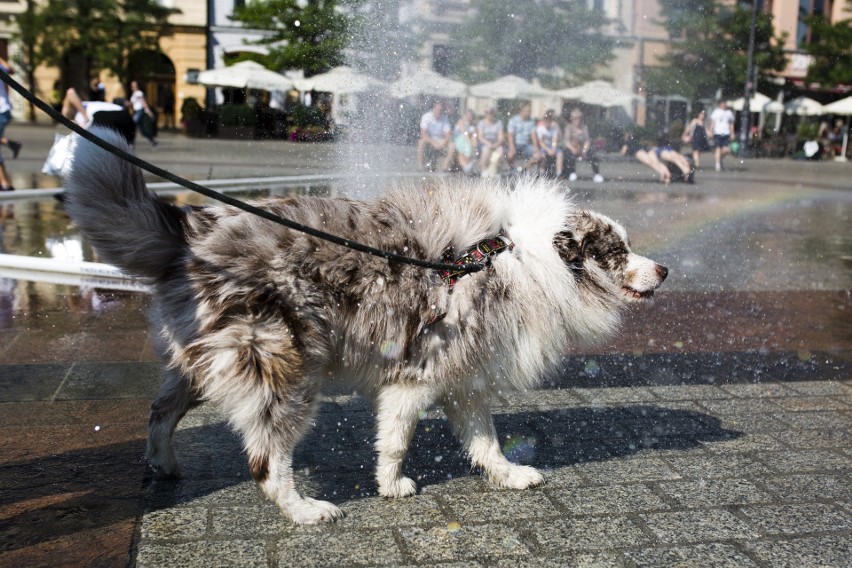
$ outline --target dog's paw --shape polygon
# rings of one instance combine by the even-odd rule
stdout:
[[[392,480],[379,484],[378,491],[381,496],[393,498],[406,497],[414,495],[417,493],[417,487],[415,482],[410,478],[402,476]]]
[[[511,489],[524,489],[540,485],[544,483],[544,479],[541,473],[533,467],[511,464],[507,468],[502,469],[498,472],[489,472],[489,479],[499,487]]]
[[[149,466],[156,476],[163,478],[180,478],[180,468],[174,451],[170,447],[168,451],[148,451],[146,457]]]
[[[305,497],[296,504],[292,505],[287,512],[293,521],[298,524],[308,524],[308,525],[332,522],[342,519],[344,515],[341,509],[332,503]]]

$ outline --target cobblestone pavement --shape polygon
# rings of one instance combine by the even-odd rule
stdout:
[[[852,559],[849,431],[852,387],[848,382],[797,382],[596,389],[558,388],[524,393],[496,411],[497,428],[506,435],[505,450],[514,459],[546,469],[546,486],[525,492],[495,490],[476,473],[470,473],[441,414],[431,414],[422,421],[407,468],[423,488],[416,497],[392,501],[377,497],[371,477],[371,415],[359,399],[338,396],[323,404],[315,430],[296,459],[300,483],[310,494],[341,503],[347,518],[329,527],[296,527],[282,518],[273,504],[263,499],[244,470],[239,444],[214,412],[194,411],[176,436],[188,478],[178,482],[154,482],[141,529],[138,566],[266,566],[432,565],[443,562],[469,566],[648,566],[848,566]]]
[[[543,469],[547,484],[524,492],[497,490],[468,465],[440,412],[432,411],[421,419],[405,469],[422,490],[414,497],[396,500],[378,498],[373,478],[373,415],[364,400],[354,395],[330,395],[322,404],[315,427],[295,455],[299,486],[306,494],[340,504],[347,517],[330,526],[300,527],[289,524],[252,484],[239,443],[214,408],[203,406],[186,416],[174,438],[184,477],[174,481],[152,479],[142,462],[147,408],[160,380],[144,318],[144,294],[3,279],[0,294],[0,566],[435,566],[852,566],[852,274],[850,268],[852,198],[847,165],[755,161],[721,174],[706,172],[695,187],[654,185],[625,164],[609,166],[607,184],[577,183],[579,202],[625,220],[636,248],[667,264],[673,272],[654,304],[629,315],[620,337],[593,350],[572,353],[540,389],[507,397],[494,416],[509,459]],[[73,233],[52,200],[4,206],[2,252],[41,256],[50,240]],[[165,137],[162,145],[177,165],[183,152],[200,168],[203,161],[184,139]],[[225,148],[219,141],[206,141],[196,151],[209,156]],[[219,162],[220,176],[237,175]]]

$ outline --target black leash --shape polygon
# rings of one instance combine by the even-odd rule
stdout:
[[[176,175],[137,157],[99,138],[58,112],[17,82],[4,70],[0,67],[0,79],[54,120],[62,124],[85,139],[112,154],[132,164],[157,176],[213,199],[297,231],[322,239],[335,244],[391,261],[442,271],[450,270],[471,273],[483,270],[487,265],[483,263],[469,264],[461,266],[454,264],[437,263],[409,257],[386,251],[353,241],[292,221],[223,194]]]

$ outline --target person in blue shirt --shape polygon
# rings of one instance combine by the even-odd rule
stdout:
[[[520,171],[528,169],[542,160],[542,156],[536,131],[536,122],[531,117],[531,106],[530,102],[524,102],[517,115],[510,118],[507,125],[508,150],[507,157],[508,161]],[[525,160],[522,165],[517,165],[514,159],[519,156]]]

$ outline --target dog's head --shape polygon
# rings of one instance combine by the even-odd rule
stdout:
[[[634,302],[647,300],[653,297],[654,292],[666,278],[669,270],[660,264],[632,252],[625,230],[616,222],[602,215],[582,210],[570,217],[567,230],[558,233],[554,238],[554,246],[563,261],[582,285],[613,293],[627,301]]]

